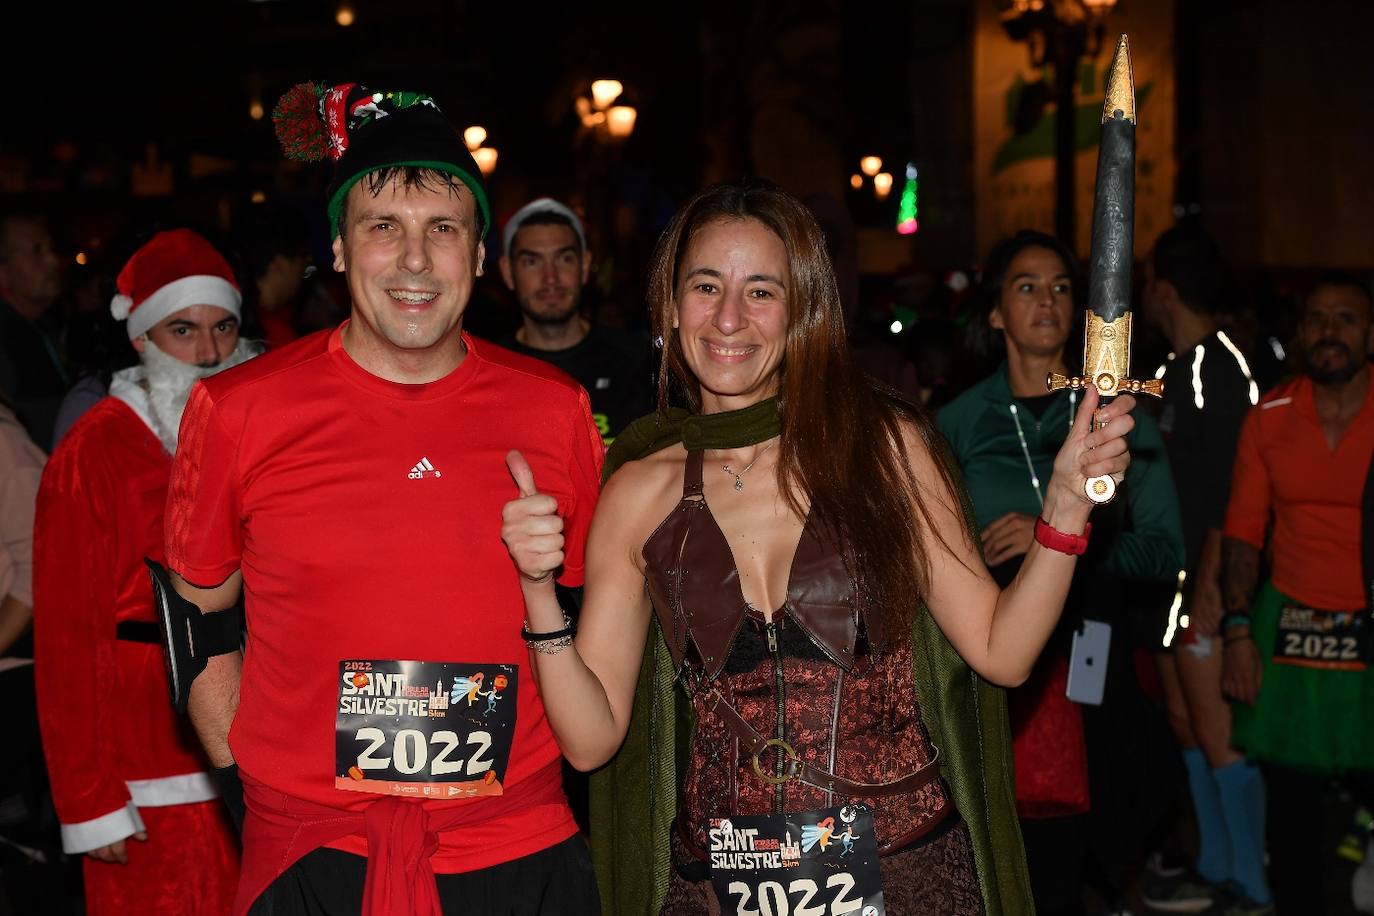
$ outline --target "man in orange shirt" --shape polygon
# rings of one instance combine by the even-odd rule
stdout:
[[[1371,619],[1361,555],[1365,492],[1374,450],[1374,393],[1367,356],[1374,345],[1374,303],[1368,289],[1353,277],[1332,274],[1319,280],[1303,303],[1299,334],[1302,375],[1274,389],[1247,415],[1239,442],[1223,543],[1223,584],[1228,613],[1225,623],[1225,688],[1235,699],[1234,743],[1265,763],[1269,796],[1271,876],[1279,912],[1321,913],[1324,851],[1320,838],[1323,793],[1331,775],[1342,775],[1354,791],[1369,790],[1374,772],[1374,671],[1370,670]],[[1272,518],[1272,578],[1258,589],[1260,557]]]

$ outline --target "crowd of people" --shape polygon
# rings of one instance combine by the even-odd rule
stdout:
[[[303,220],[249,219],[231,251],[184,227],[151,234],[119,270],[108,318],[84,336],[49,317],[64,280],[46,222],[32,214],[0,214],[0,672],[11,739],[0,792],[1,912],[216,914],[661,913],[1061,914],[1122,912],[1137,899],[1155,912],[1323,914],[1330,904],[1374,912],[1374,850],[1358,832],[1346,851],[1365,862],[1333,902],[1328,877],[1332,793],[1373,809],[1374,514],[1374,297],[1358,276],[1328,273],[1302,291],[1286,375],[1274,385],[1231,320],[1225,258],[1197,223],[1175,226],[1143,253],[1136,321],[1168,343],[1161,402],[1100,401],[1094,386],[1048,392],[1045,379],[1081,369],[1081,268],[1060,239],[1027,229],[994,245],[963,308],[969,350],[941,332],[942,359],[900,353],[858,336],[821,227],[831,217],[766,181],[719,185],[698,192],[666,226],[647,272],[647,333],[597,323],[582,305],[596,260],[580,215],[560,200],[540,196],[497,223],[473,156],[429,96],[346,86],[296,87],[277,111],[287,155],[328,159],[332,268],[347,294],[346,318],[303,280],[315,272]],[[491,343],[465,330],[464,315],[489,264],[519,311],[516,331]],[[964,353],[991,373],[958,391],[931,373]],[[1084,481],[1114,479],[1118,498],[1095,508]]]

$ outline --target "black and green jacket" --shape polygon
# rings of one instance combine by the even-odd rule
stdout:
[[[1112,578],[1174,582],[1184,562],[1183,538],[1177,496],[1158,423],[1143,410],[1132,412],[1137,424],[1126,439],[1132,457],[1118,501],[1094,512],[1094,544],[1104,548],[1096,571]],[[1005,361],[993,374],[972,387],[940,411],[937,420],[963,478],[979,530],[1011,511],[1038,516],[1040,509],[1010,407],[1016,400],[1011,393]],[[1066,439],[1071,422],[1069,393],[1059,392],[1039,419],[1023,408],[1018,414],[1030,459],[1043,488],[1050,479],[1055,456]]]

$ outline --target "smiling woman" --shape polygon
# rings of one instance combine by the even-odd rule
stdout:
[[[699,382],[703,411],[714,413],[740,408],[777,393],[789,319],[787,253],[780,238],[761,223],[753,219],[716,221],[702,228],[691,241],[684,258],[679,300],[673,323],[684,362]]]
[[[767,894],[802,908],[813,879],[834,889],[833,873],[768,872],[794,848],[832,850],[821,871],[834,868],[867,905],[881,901],[891,916],[1016,912],[1028,896],[1012,816],[1003,700],[992,684],[1019,684],[1058,617],[1075,558],[1037,544],[1017,582],[999,592],[979,558],[939,435],[923,412],[867,378],[850,356],[835,278],[817,222],[799,201],[772,185],[722,185],[702,191],[676,216],[660,240],[648,283],[652,321],[664,344],[658,410],[617,437],[588,543],[586,590],[578,633],[571,646],[549,577],[563,557],[561,522],[517,452],[507,459],[523,495],[505,506],[502,535],[522,578],[531,642],[549,720],[567,759],[583,770],[606,766],[593,778],[593,835],[602,890],[612,912],[693,914],[713,911],[712,893],[731,911]],[[1121,438],[1133,425],[1125,397],[1106,410],[1106,427],[1095,433],[1079,422],[1058,457],[1042,513],[1047,528],[1082,532],[1090,506],[1074,487],[1095,470],[1119,476],[1129,462]],[[760,856],[711,855],[736,842],[727,819]],[[667,408],[670,383],[692,408],[689,416]]]

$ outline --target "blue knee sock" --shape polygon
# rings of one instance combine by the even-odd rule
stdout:
[[[1247,897],[1258,903],[1266,903],[1272,900],[1264,868],[1265,840],[1265,794],[1263,777],[1258,767],[1247,761],[1239,761],[1213,771],[1215,780],[1220,791],[1222,808],[1230,838],[1232,853],[1230,878],[1243,889]]]
[[[1182,753],[1185,762],[1199,835],[1199,851],[1195,866],[1199,876],[1210,883],[1221,884],[1232,872],[1231,838],[1223,811],[1222,798],[1212,770],[1201,749],[1194,747],[1184,749]]]

